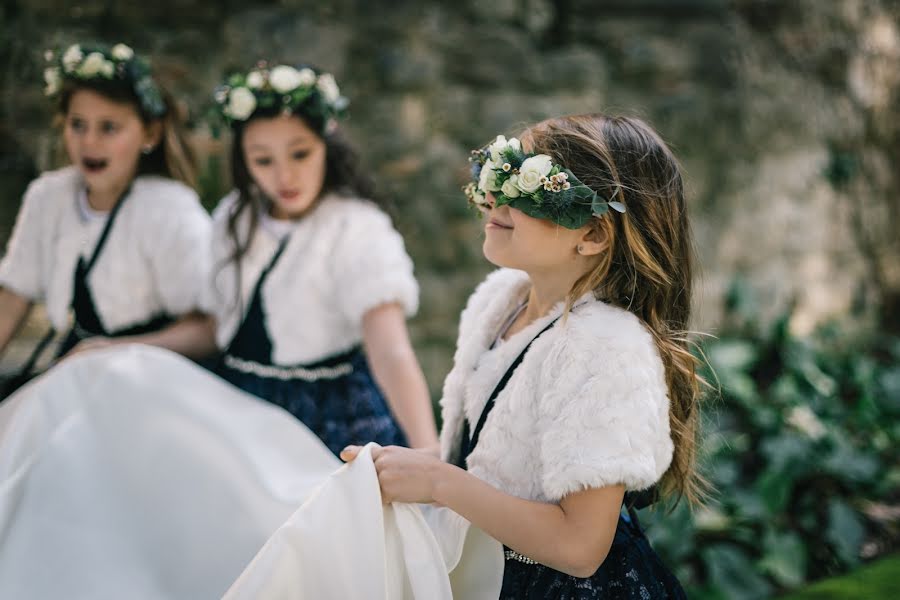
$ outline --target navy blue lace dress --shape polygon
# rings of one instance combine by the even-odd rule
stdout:
[[[362,349],[358,347],[313,363],[286,366],[272,364],[272,341],[267,329],[261,291],[263,282],[279,260],[287,241],[286,237],[268,266],[259,277],[244,319],[214,371],[235,386],[285,409],[301,421],[320,438],[331,451],[337,454],[349,444],[364,444],[371,441],[384,445],[408,445],[404,435],[389,409],[382,393],[374,380]]]
[[[613,544],[605,561],[592,576],[585,578],[575,577],[529,560],[507,549],[501,596],[501,600],[584,600],[593,599],[616,600],[650,600],[685,599],[686,595],[676,578],[666,567],[650,546],[638,523],[624,510],[620,516]]]

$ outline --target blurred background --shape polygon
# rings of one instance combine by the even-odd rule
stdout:
[[[451,363],[458,316],[467,296],[490,268],[481,255],[481,228],[460,191],[468,176],[467,152],[501,133],[516,135],[524,125],[558,114],[603,111],[643,116],[662,133],[685,165],[700,268],[693,328],[716,336],[702,342],[712,388],[704,410],[703,468],[714,489],[704,509],[649,510],[643,520],[657,546],[696,598],[861,598],[900,597],[900,237],[900,2],[889,0],[460,0],[453,2],[385,0],[243,1],[7,0],[0,5],[0,245],[4,248],[26,184],[41,171],[62,164],[59,140],[42,87],[43,50],[80,41],[125,42],[149,57],[190,116],[193,141],[201,161],[201,197],[210,209],[229,188],[225,139],[215,139],[203,121],[213,87],[229,69],[247,70],[258,58],[313,63],[333,73],[351,102],[351,117],[345,124],[393,211],[416,265],[423,305],[410,327],[435,400]],[[2,370],[12,369],[46,328],[38,310],[4,359]]]

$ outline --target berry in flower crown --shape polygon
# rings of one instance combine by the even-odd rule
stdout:
[[[257,110],[264,109],[285,114],[299,114],[321,124],[322,130],[326,131],[334,126],[335,120],[343,115],[349,101],[343,96],[333,76],[328,73],[320,72],[309,66],[271,65],[261,60],[249,73],[235,73],[228,76],[225,82],[215,90],[216,113],[228,124],[247,121]]]
[[[487,207],[486,193],[493,193],[497,206],[508,205],[519,210],[532,217],[549,220],[569,229],[577,229],[583,226],[593,217],[603,216],[610,208],[621,213],[626,211],[625,205],[613,199],[622,192],[618,186],[610,199],[602,198],[593,190],[579,181],[571,171],[560,165],[554,164],[552,158],[545,154],[525,154],[517,137],[508,139],[499,134],[494,142],[471,153],[473,181],[464,188],[470,203],[481,210]]]
[[[118,82],[128,86],[133,90],[143,112],[149,117],[156,118],[163,117],[168,110],[160,90],[153,78],[151,68],[147,61],[137,56],[129,46],[121,43],[112,46],[96,43],[71,45],[62,52],[47,50],[44,56],[51,65],[44,69],[45,95],[50,98],[58,97],[65,81],[88,83]]]

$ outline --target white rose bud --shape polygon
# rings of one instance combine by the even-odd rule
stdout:
[[[84,61],[78,69],[78,74],[83,77],[92,77],[102,72],[106,60],[100,52],[92,52],[86,57]]]
[[[75,68],[84,57],[79,45],[73,45],[66,50],[63,56],[62,61],[66,71],[70,72],[75,69]]]
[[[521,149],[521,145],[520,141],[516,138],[515,139],[514,137],[509,139],[507,143],[508,147],[509,147],[518,151],[522,150]]]
[[[55,67],[44,69],[44,78],[46,85],[44,92],[47,96],[51,96],[57,93],[61,85],[61,77],[59,68]]]
[[[549,156],[542,154],[538,154],[525,160],[519,169],[518,186],[520,190],[526,193],[534,193],[541,185],[541,178],[547,176],[550,172],[552,168],[552,160]]]
[[[518,175],[513,175],[503,183],[500,191],[506,196],[510,198],[516,198],[520,196],[520,191],[517,186]]]
[[[118,60],[122,61],[126,61],[131,59],[134,55],[133,49],[124,44],[119,43],[115,45],[111,50],[112,57]]]
[[[334,104],[340,97],[340,92],[335,80],[331,74],[326,73],[319,76],[317,80],[317,87],[325,99],[327,103]]]
[[[256,107],[257,103],[256,98],[252,91],[244,87],[238,87],[233,89],[229,95],[229,101],[224,110],[225,114],[236,120],[244,121],[252,114]]]
[[[503,164],[505,161],[501,155],[501,152],[507,148],[508,143],[504,135],[498,135],[495,140],[489,145],[488,150],[491,160],[498,165]]]
[[[304,68],[299,71],[299,80],[301,85],[305,87],[310,87],[316,83],[316,74],[312,69],[308,68]]]
[[[111,61],[105,60],[102,66],[101,71],[102,75],[107,78],[112,78],[115,70],[114,65]]]
[[[279,65],[271,70],[269,74],[269,83],[276,92],[281,94],[285,94],[294,90],[301,84],[300,74],[295,68],[284,65]]]
[[[247,87],[253,89],[259,89],[263,87],[264,81],[264,76],[260,71],[254,70],[247,75],[246,82]]]

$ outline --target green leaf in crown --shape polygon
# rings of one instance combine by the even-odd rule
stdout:
[[[600,217],[612,209],[624,214],[626,208],[623,203],[613,200],[620,192],[618,185],[612,197],[608,200],[602,198],[593,190],[581,182],[569,169],[554,163],[549,155],[525,153],[518,139],[499,135],[492,143],[471,153],[470,160],[473,164],[472,173],[473,181],[463,188],[470,203],[482,212],[490,206],[486,198],[488,193],[493,194],[497,206],[508,205],[532,217],[549,220],[569,229],[577,229],[587,224],[592,217]]]

